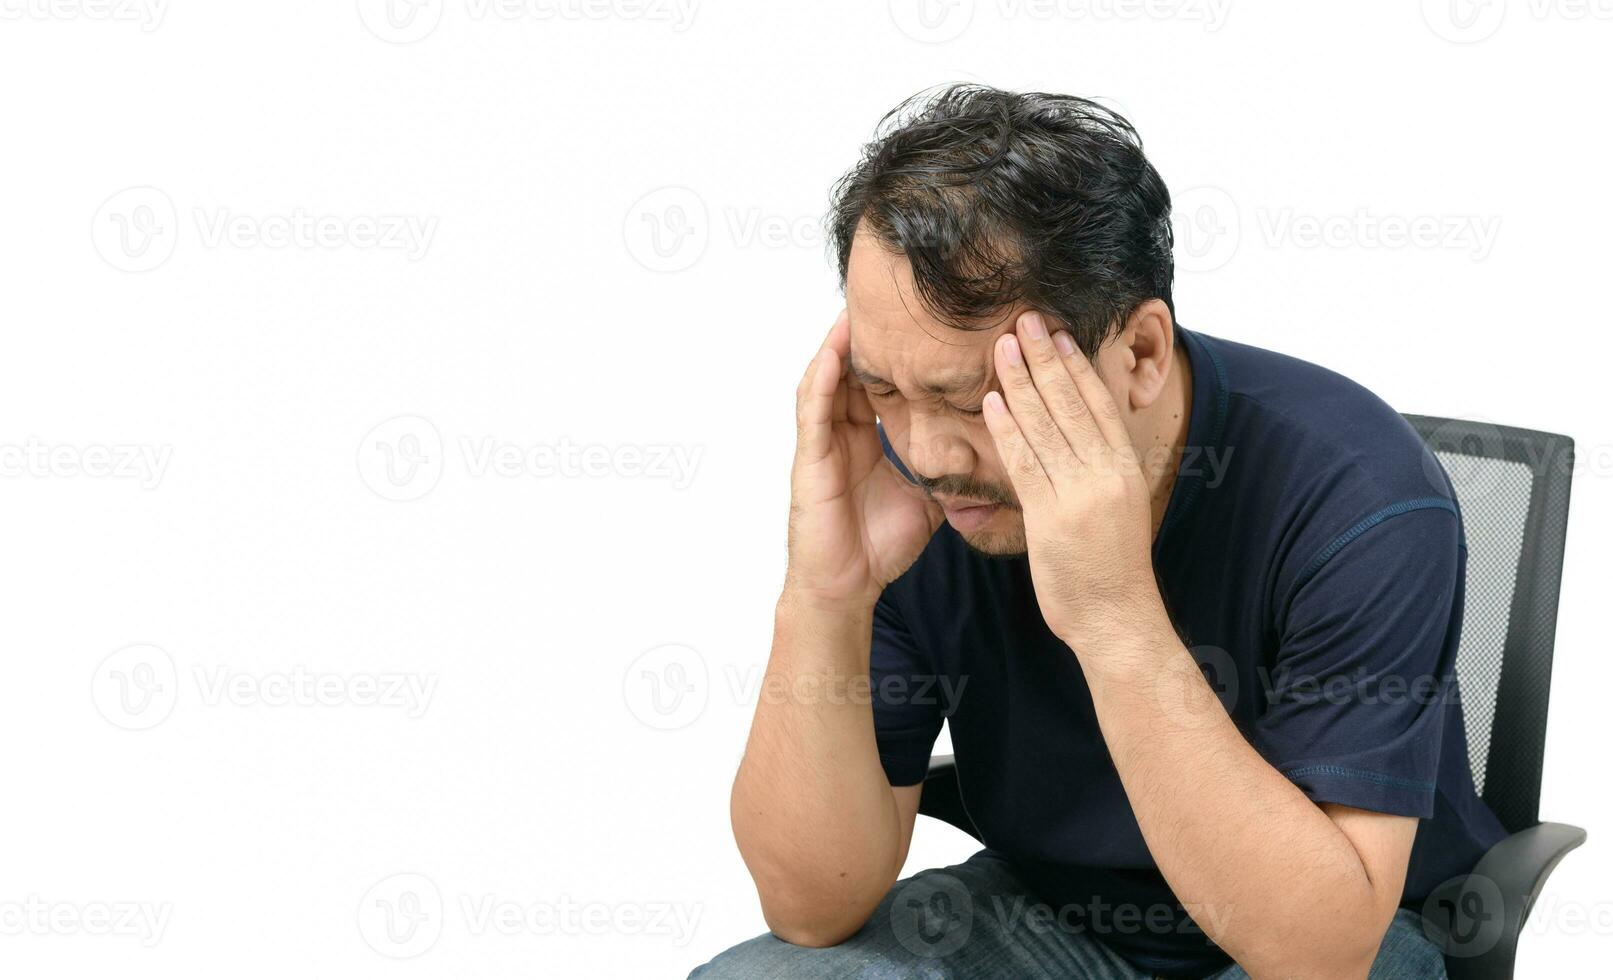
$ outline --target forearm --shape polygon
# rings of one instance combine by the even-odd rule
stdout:
[[[820,607],[785,597],[776,611],[773,646],[760,700],[730,802],[736,841],[756,883],[768,926],[787,940],[813,945],[834,943],[859,927],[894,883],[904,856],[901,826],[894,795],[880,764],[867,688],[873,609]]]
[[[1353,844],[1327,814],[1266,762],[1241,734],[1160,611],[1147,628],[1087,649],[1081,663],[1091,686],[1099,724],[1147,844],[1166,880],[1202,928],[1253,976],[1365,976],[1388,922],[1379,920],[1385,905]]]

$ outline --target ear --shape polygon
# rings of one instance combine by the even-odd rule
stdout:
[[[1168,306],[1158,298],[1145,301],[1130,313],[1117,339],[1123,360],[1123,367],[1129,378],[1128,395],[1131,408],[1141,411],[1152,405],[1165,390],[1174,362],[1174,323]]]

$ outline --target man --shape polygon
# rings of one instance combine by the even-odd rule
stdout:
[[[1314,365],[1184,329],[1174,320],[1169,195],[1125,119],[1085,99],[957,85],[905,106],[837,187],[832,222],[847,304],[799,385],[788,565],[764,691],[788,692],[760,703],[732,796],[732,825],[772,933],[732,949],[694,973],[701,978],[912,976],[1444,977],[1441,955],[1411,912],[1438,883],[1467,870],[1503,830],[1473,791],[1452,671],[1461,619],[1466,548],[1452,486],[1414,431],[1370,391]],[[931,749],[944,720],[950,724],[963,802],[987,849],[964,864],[900,882]]]

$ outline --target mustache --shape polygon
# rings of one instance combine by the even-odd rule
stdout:
[[[916,477],[916,481],[927,497],[933,498],[936,494],[968,498],[1002,506],[1018,511],[1020,507],[1015,498],[1004,489],[995,485],[978,482],[959,475],[948,475],[938,478]]]

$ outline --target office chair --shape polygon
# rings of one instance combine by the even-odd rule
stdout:
[[[1422,904],[1425,932],[1443,947],[1450,980],[1511,980],[1518,942],[1533,901],[1559,860],[1587,839],[1583,828],[1538,820],[1552,658],[1573,464],[1573,441],[1565,436],[1466,420],[1406,415],[1448,473],[1456,492],[1468,546],[1464,614],[1456,668],[1465,715],[1468,758],[1475,787],[1510,835],[1490,849],[1467,876],[1442,886]],[[920,811],[980,838],[964,805],[953,756],[933,757],[921,796]]]

